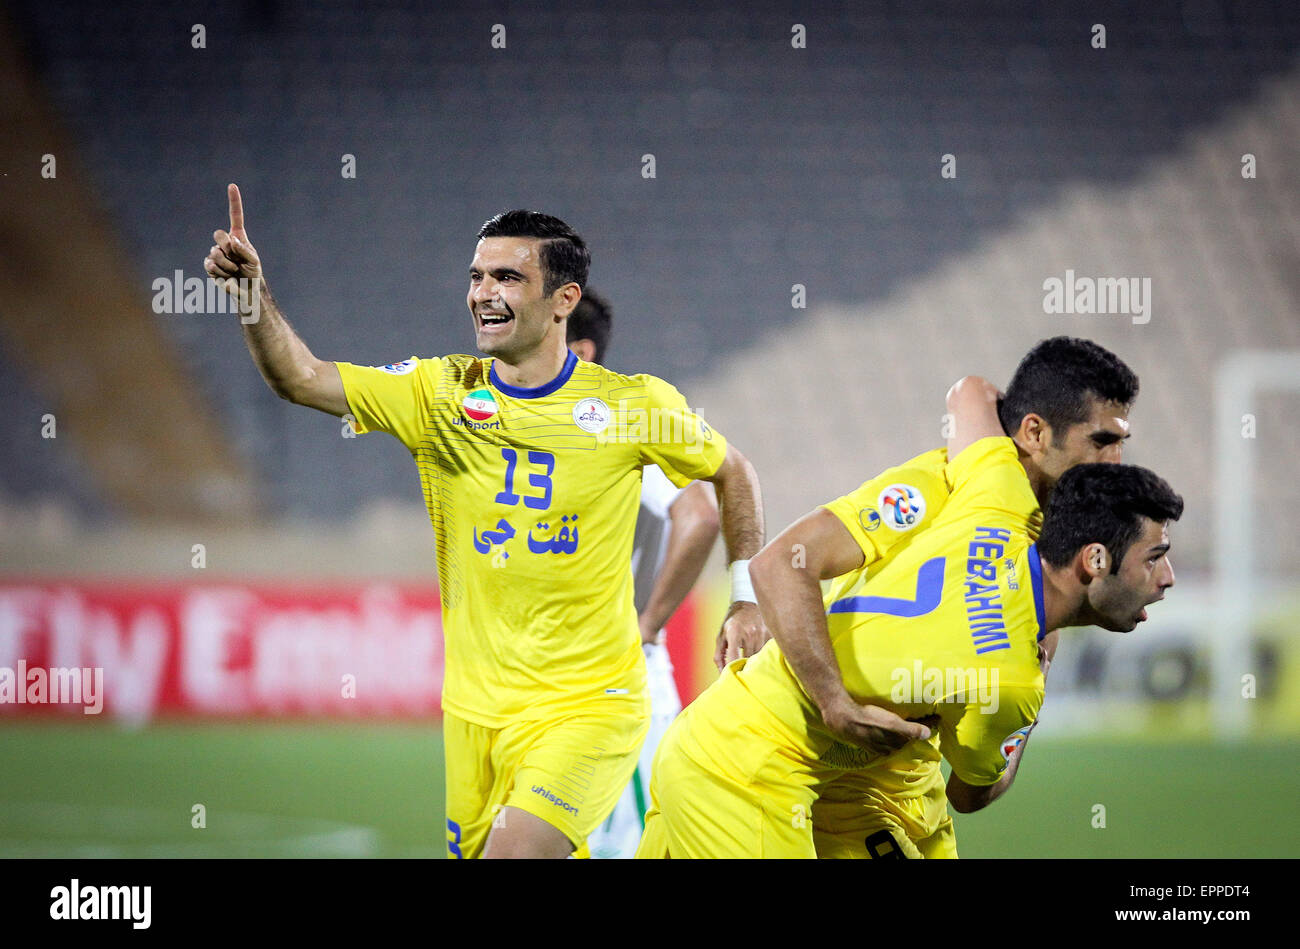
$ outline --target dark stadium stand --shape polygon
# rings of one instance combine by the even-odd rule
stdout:
[[[552,11],[525,4],[370,4],[343,11],[299,0],[189,9],[158,1],[119,6],[11,0],[9,14],[130,255],[123,261],[146,306],[152,279],[179,270],[199,276],[212,229],[224,225],[224,184],[234,179],[243,188],[250,229],[284,309],[319,356],[377,364],[472,346],[463,298],[474,229],[487,216],[510,206],[537,206],[569,219],[594,247],[593,285],[612,297],[618,318],[611,367],[662,374],[690,393],[733,357],[824,307],[871,307],[1062,199],[1072,188],[1129,186],[1294,64],[1300,17],[1295,5],[1187,3],[991,3],[976,17],[966,4],[888,5],[752,3],[721,12],[674,0],[647,14],[585,0]],[[329,520],[375,497],[417,498],[415,475],[399,445],[342,441],[336,421],[278,402],[263,386],[229,317],[159,316],[242,457],[261,474],[270,511]],[[52,455],[0,466],[0,490],[14,502],[55,494],[91,512],[107,513],[93,486],[76,484],[69,460]],[[1244,231],[1271,201],[1260,188],[1227,209]],[[961,354],[980,351],[938,314],[925,332]],[[0,359],[0,393],[26,388],[19,358]],[[28,419],[0,412],[0,437],[11,443]],[[256,42],[237,48],[222,18],[254,31]],[[1089,30],[1095,21],[1107,25],[1107,49],[1092,49]],[[809,310],[790,309],[793,283],[808,287]],[[507,27],[507,49],[490,49],[490,29],[498,21]],[[790,26],[805,23],[809,48],[791,49]],[[956,154],[958,178],[940,179],[943,153]],[[339,176],[344,153],[357,156],[356,180]],[[206,49],[190,47],[194,22],[206,26]],[[645,152],[656,156],[656,179],[640,176]],[[1124,241],[1153,240],[1138,219]],[[939,383],[917,379],[906,398]]]

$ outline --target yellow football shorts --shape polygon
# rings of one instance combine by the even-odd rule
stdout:
[[[616,713],[568,715],[562,718],[512,723],[500,729],[475,725],[449,714],[444,715],[447,835],[448,857],[456,859],[481,857],[496,814],[506,805],[528,812],[561,830],[578,849],[594,829],[607,818],[633,774],[649,724],[648,708],[637,714],[625,708]]]
[[[815,858],[812,830],[813,776],[795,755],[755,729],[750,718],[710,701],[714,713],[705,718],[701,714],[702,700],[697,700],[680,715],[662,740],[654,762],[651,784],[651,802],[637,858]]]
[[[936,764],[933,778],[924,794],[903,798],[872,787],[868,772],[847,773],[822,788],[812,810],[815,848],[818,857],[824,859],[940,859],[957,857],[954,826],[948,810],[942,775]]]

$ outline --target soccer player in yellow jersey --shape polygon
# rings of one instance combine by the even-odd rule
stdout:
[[[746,459],[694,413],[674,387],[650,375],[621,375],[581,361],[566,348],[565,321],[581,297],[591,258],[581,238],[561,220],[534,211],[507,211],[483,225],[469,270],[468,302],[478,347],[488,358],[465,355],[408,359],[379,369],[317,359],[290,327],[267,289],[259,257],[247,237],[239,191],[229,186],[230,232],[217,230],[204,269],[239,300],[246,342],[267,383],[285,399],[349,419],[356,432],[387,431],[408,447],[418,467],[436,543],[447,655],[443,698],[449,856],[456,857],[567,857],[609,813],[633,772],[648,723],[645,665],[634,603],[630,559],[643,465],[656,464],[680,487],[696,479],[710,480],[717,491],[722,532],[736,573],[763,542],[757,478]],[[737,601],[724,622],[719,645],[730,656],[754,653],[766,636],[755,604]]]
[[[1005,431],[1011,435],[1036,497],[1042,506],[1059,476],[1074,465],[1093,462],[1119,463],[1128,434],[1128,414],[1139,390],[1137,376],[1115,355],[1088,340],[1058,337],[1041,341],[1022,359],[997,409]],[[823,607],[872,591],[870,581],[890,558],[936,518],[949,495],[944,474],[948,450],[941,448],[921,455],[882,474],[792,525],[755,558],[755,567],[765,575],[760,586],[776,597],[789,597],[788,586],[802,587],[801,597],[817,589],[817,578],[835,576],[823,598]],[[886,710],[859,706],[848,699],[830,647],[825,623],[805,622],[773,632],[789,663],[818,705],[830,729],[843,741],[882,752],[898,747],[907,736],[888,732]],[[812,817],[818,853],[820,857],[863,857],[901,852],[881,844],[880,832],[894,827],[894,821],[872,803],[876,785],[854,770],[820,788]],[[913,809],[928,814],[947,812],[942,782],[935,781],[923,795],[913,782],[909,787]],[[945,820],[939,831],[919,848],[925,857],[957,856],[951,820]],[[1050,634],[1042,643],[1044,667],[1055,652],[1057,633]],[[810,555],[796,569],[787,553],[797,544]],[[1033,510],[1028,517],[1029,536],[1036,537],[1042,514]],[[1025,747],[1023,741],[1009,765],[1013,776]]]
[[[907,720],[935,715],[939,735],[908,744],[885,759],[836,738],[773,641],[754,657],[729,664],[720,680],[686,710],[666,736],[655,764],[652,807],[638,857],[812,857],[816,854],[810,817],[817,786],[848,770],[881,771],[879,806],[894,805],[904,836],[889,836],[888,846],[911,848],[938,829],[939,815],[910,812],[905,803],[910,784],[925,789],[939,772],[939,753],[953,766],[946,794],[961,810],[975,810],[995,800],[1010,784],[1009,759],[1036,719],[1044,691],[1039,644],[1048,633],[1064,626],[1095,625],[1131,631],[1174,581],[1166,523],[1181,516],[1182,501],[1163,481],[1145,469],[1118,465],[1081,465],[1059,479],[1036,546],[1026,524],[1038,504],[1012,441],[1004,436],[989,391],[970,384],[953,390],[958,418],[945,473],[951,495],[934,522],[877,573],[871,595],[848,598],[823,615],[820,595],[811,603],[760,598],[770,625],[802,621],[808,611],[825,617],[845,690],[856,703],[880,706]]]

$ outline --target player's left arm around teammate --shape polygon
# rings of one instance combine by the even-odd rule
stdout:
[[[1011,786],[1028,743],[1030,731],[1020,744],[1010,753],[1005,771],[1000,779],[992,785],[982,786],[969,784],[963,781],[954,773],[950,775],[946,785],[946,797],[956,812],[966,814],[983,809],[1003,795]]]
[[[661,629],[680,605],[697,581],[719,533],[719,520],[717,504],[709,488],[697,480],[681,491],[669,506],[670,530],[662,566],[648,600],[638,618],[643,644],[657,643]]]
[[[1013,784],[1033,727],[1020,743],[1010,754],[1006,771],[995,784],[987,786],[971,785],[963,781],[955,774],[951,774],[946,786],[946,797],[958,813],[971,813],[984,808],[1003,795]],[[1038,648],[1038,657],[1043,676],[1047,676],[1057,645],[1059,631],[1053,630],[1040,641]]]
[[[759,481],[753,465],[732,445],[728,445],[725,458],[715,473],[707,478],[715,487],[728,564],[749,560],[762,547],[764,530]],[[737,598],[733,599],[719,634],[714,658],[719,670],[732,659],[755,654],[769,637],[756,603]]]

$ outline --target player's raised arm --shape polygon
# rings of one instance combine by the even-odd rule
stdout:
[[[263,274],[261,261],[245,230],[242,200],[238,187],[233,183],[228,186],[230,231],[218,230],[213,233],[214,244],[204,262],[204,270],[238,302],[245,341],[262,376],[273,391],[282,398],[338,416],[347,414],[349,409],[340,375],[334,363],[317,359],[294,331],[272,297]]]
[[[819,580],[836,577],[859,568],[865,560],[862,550],[838,518],[823,507],[793,523],[762,550],[750,563],[750,573],[764,621],[831,732],[842,740],[881,754],[897,749],[910,740],[929,738],[930,730],[923,723],[910,722],[885,709],[857,704],[844,688],[841,671],[830,640]]]
[[[997,411],[999,392],[997,386],[986,379],[976,376],[965,376],[952,386],[947,395],[946,404],[953,421],[952,435],[948,440],[948,458],[950,462],[964,449],[982,438],[1005,435]]]
[[[729,565],[740,561],[748,562],[762,545],[764,532],[763,515],[758,477],[752,465],[734,446],[728,444],[725,458],[715,473],[707,479],[713,483],[717,494],[721,525]],[[756,604],[736,597],[733,583],[733,600],[720,631],[715,652],[715,664],[721,669],[726,663],[742,655],[754,655],[769,637]]]

